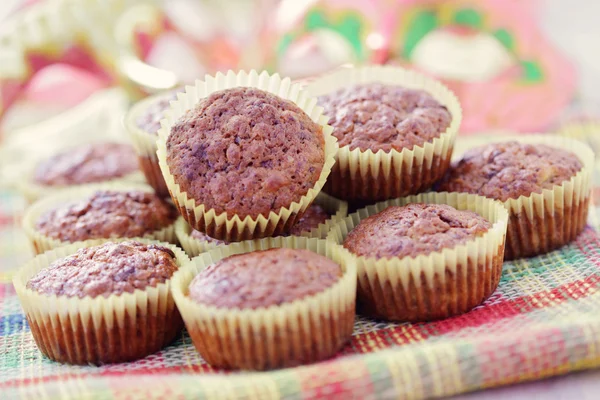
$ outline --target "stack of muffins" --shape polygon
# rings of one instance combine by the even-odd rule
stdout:
[[[542,254],[569,243],[583,230],[587,218],[593,152],[580,142],[548,136],[521,137],[470,150],[451,165],[452,154],[461,119],[461,108],[455,96],[439,82],[396,67],[366,67],[341,70],[313,81],[304,89],[276,75],[239,72],[215,75],[186,88],[148,98],[133,107],[125,120],[142,170],[150,186],[112,181],[79,186],[45,197],[29,207],[23,225],[38,255],[15,275],[14,284],[41,352],[60,362],[102,364],[136,359],[157,351],[171,342],[184,323],[198,352],[212,366],[237,369],[271,369],[318,361],[335,355],[351,337],[356,313],[389,321],[428,321],[467,312],[490,296],[498,286],[503,260]]]

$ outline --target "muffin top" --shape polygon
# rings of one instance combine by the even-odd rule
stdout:
[[[160,122],[164,117],[165,112],[170,108],[170,101],[177,99],[177,93],[183,90],[183,88],[179,88],[172,91],[166,92],[149,105],[147,109],[137,117],[135,122],[138,128],[150,134],[156,135],[161,126]]]
[[[117,243],[110,242],[97,246],[81,249],[72,255],[55,261],[46,268],[41,270],[27,282],[27,288],[42,294],[82,298],[87,296],[91,297],[117,295],[127,292],[131,293],[136,289],[143,289],[147,287],[154,287],[168,280],[177,269],[175,255],[169,248],[153,244],[147,245],[133,241]]]
[[[317,227],[321,224],[326,222],[331,216],[320,206],[316,204],[312,204],[311,206],[307,208],[305,212],[300,219],[297,220],[289,232],[290,235],[298,235],[304,232],[308,232]]]
[[[132,146],[127,144],[106,142],[108,143],[99,143],[87,144],[63,151],[38,164],[35,169],[34,178],[36,183],[47,186],[71,185],[100,182],[124,176],[138,170],[138,164],[136,154]]]
[[[36,230],[46,236],[63,241],[72,242],[100,238],[123,237],[138,237],[162,229],[174,222],[177,216],[177,212],[175,208],[161,199],[153,193],[141,191],[98,191],[85,199],[56,208],[41,215],[36,224]]]
[[[329,123],[334,129],[333,134],[339,141],[339,146],[349,146],[350,150],[359,149],[364,151],[369,149],[375,152],[382,150],[386,152],[393,150],[401,151],[405,148],[412,150],[414,146],[420,146],[440,136],[450,125],[452,117],[448,110],[428,93],[422,90],[410,89],[399,86],[384,85],[380,83],[369,83],[345,87],[335,92],[319,97],[319,104],[324,107],[324,114],[330,117]]]
[[[307,250],[282,248],[259,251],[231,256],[207,267],[194,278],[189,287],[189,296],[196,302],[217,307],[228,308],[253,309],[287,303],[322,292],[336,283],[342,275],[340,266],[327,258]]]
[[[528,196],[533,193],[541,193],[543,189],[550,189],[555,185],[559,185],[574,176],[582,169],[582,164],[576,155],[566,150],[555,148],[542,144],[523,144],[515,141],[491,144],[472,149],[466,152],[460,161],[451,167],[439,186],[438,190],[472,193],[503,201],[518,198],[522,195]]]
[[[318,181],[325,160],[324,139],[321,127],[310,119],[308,115],[292,102],[258,89],[238,87],[213,93],[202,100],[175,123],[167,140],[167,162],[175,181],[198,205],[204,204],[207,209],[214,209],[217,214],[224,212],[229,216],[237,215],[241,218],[248,216],[255,218],[259,215],[267,216],[271,211],[278,212],[281,207],[288,207],[292,202],[297,201]]]
[[[376,258],[407,257],[415,257],[422,254],[426,255],[432,252],[440,251],[444,248],[451,248],[464,243],[488,231],[492,224],[474,212],[457,210],[449,205],[427,204],[410,204],[405,206],[391,206],[379,213],[362,220],[346,237],[343,246],[356,255]]]

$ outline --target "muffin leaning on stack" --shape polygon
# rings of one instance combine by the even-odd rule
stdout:
[[[337,151],[337,145],[321,109],[306,93],[287,79],[252,71],[217,75],[197,82],[195,87],[188,87],[185,95],[174,101],[159,132],[158,149],[159,164],[172,198],[182,215],[193,228],[220,240],[235,241],[279,235],[288,232],[314,200],[328,177]]]

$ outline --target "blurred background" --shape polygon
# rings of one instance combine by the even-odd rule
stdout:
[[[575,121],[595,122],[600,102],[600,55],[598,50],[600,3],[583,0],[380,0],[44,0],[3,0],[0,4],[0,175],[4,183],[17,179],[20,166],[51,153],[65,143],[72,144],[98,136],[122,136],[121,117],[131,102],[152,93],[226,69],[266,69],[302,81],[336,68],[354,64],[374,63],[405,65],[444,80],[458,95],[464,109],[463,136],[509,131],[534,132],[555,130]]]

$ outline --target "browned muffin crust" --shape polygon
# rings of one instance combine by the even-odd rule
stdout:
[[[200,241],[204,241],[204,242],[216,244],[216,245],[229,244],[229,242],[213,238],[206,234],[202,232],[192,229],[190,236],[195,239]]]
[[[179,88],[172,91],[167,92],[153,103],[142,113],[137,118],[135,122],[140,129],[150,134],[156,135],[161,126],[160,122],[164,117],[165,112],[170,108],[170,101],[175,100],[178,92],[183,91],[183,88]]]
[[[376,258],[407,257],[412,257],[454,247],[483,234],[493,225],[475,212],[458,210],[448,205],[428,204],[410,204],[406,206],[391,206],[379,213],[362,220],[346,237],[343,246],[356,255]]]
[[[582,164],[576,155],[566,150],[555,148],[542,144],[525,144],[514,141],[491,144],[468,150],[458,163],[452,166],[439,186],[438,190],[472,193],[503,201],[523,195],[527,196],[533,193],[541,193],[543,189],[550,189],[555,185],[559,185],[568,180],[575,175],[582,169]]]
[[[36,223],[36,230],[46,236],[63,241],[72,242],[100,238],[137,237],[162,229],[173,223],[177,216],[177,212],[175,208],[152,193],[140,191],[97,191],[88,198],[49,211],[43,214]]]
[[[198,204],[202,204],[218,213],[226,212],[230,217],[236,214],[243,218],[250,215],[254,219],[261,214],[265,216],[300,199],[318,181],[324,162],[324,138],[320,126],[311,120],[309,116],[295,104],[259,89],[238,87],[217,92],[202,100],[175,123],[167,140],[167,163],[176,183]]]
[[[87,144],[63,151],[38,164],[35,171],[34,178],[36,183],[48,186],[70,185],[99,182],[121,177],[139,170],[136,155],[132,146],[124,143],[102,143]]]
[[[217,307],[226,308],[254,309],[287,303],[319,293],[334,285],[343,274],[339,265],[325,257],[304,249],[290,249],[284,248],[259,251],[231,256],[209,266],[198,274],[190,284],[189,295],[196,302]]]
[[[117,243],[106,243],[98,246],[80,249],[74,254],[62,259],[57,260],[39,272],[27,282],[27,288],[45,295],[51,295],[83,298],[87,296],[91,297],[117,295],[124,293],[131,293],[136,289],[144,289],[148,287],[153,287],[168,280],[177,269],[175,255],[169,248],[153,244],[147,245],[133,241]]]
[[[316,204],[313,204],[309,207],[308,207],[302,217],[295,222],[291,229],[289,233],[291,235],[298,235],[302,233],[310,231],[315,228],[316,228],[321,224],[326,222],[331,216],[320,206]]]
[[[410,89],[399,86],[384,85],[380,83],[366,83],[347,87],[319,98],[319,104],[324,107],[324,114],[330,117],[329,124],[334,127],[333,135],[338,138],[340,147],[349,146],[351,151],[355,149],[389,152],[393,149],[399,151],[406,149],[412,150],[414,146],[420,146],[440,136],[450,125],[452,117],[448,110],[428,93],[422,90]]]

